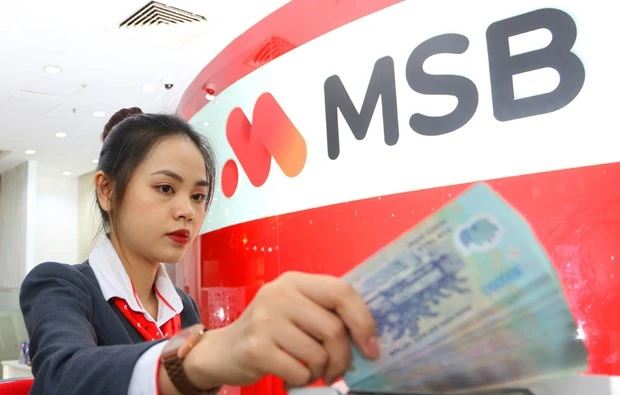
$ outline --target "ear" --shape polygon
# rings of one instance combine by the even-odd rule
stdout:
[[[94,183],[99,204],[104,211],[109,212],[112,208],[112,196],[113,186],[107,175],[101,171],[97,171],[94,177]]]

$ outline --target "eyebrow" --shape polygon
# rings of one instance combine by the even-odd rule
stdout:
[[[180,183],[183,183],[184,181],[183,177],[182,177],[178,174],[172,171],[163,169],[165,170],[160,170],[152,173],[151,175],[164,175],[174,179],[175,180]],[[198,180],[195,184],[195,186],[203,186],[208,187],[210,183],[206,180]]]

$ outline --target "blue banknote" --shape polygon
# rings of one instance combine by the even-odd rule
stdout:
[[[427,343],[424,348],[410,358],[399,360],[397,364],[402,365],[412,364],[417,360],[427,361],[430,353],[434,355],[445,353],[450,354],[456,352],[456,347],[463,343],[469,344],[494,332],[521,329],[523,324],[534,326],[541,332],[551,330],[559,323],[548,319],[548,316],[558,310],[563,314],[567,311],[567,305],[562,301],[563,295],[558,294],[557,289],[550,280],[550,275],[541,277],[517,292],[511,293],[508,299],[503,299],[501,305],[512,307],[504,310],[490,309],[482,309],[475,319],[467,321],[460,326],[452,329],[452,333],[457,335],[455,339],[437,338],[432,342]]]
[[[539,330],[539,324],[526,319],[516,320],[507,328],[496,328],[486,331],[480,336],[442,350],[438,349],[424,360],[412,363],[406,361],[387,370],[366,378],[361,382],[355,384],[356,387],[371,388],[381,388],[389,391],[418,389],[432,382],[450,385],[450,378],[459,377],[458,389],[472,389],[468,386],[483,384],[487,385],[501,383],[513,376],[520,376],[532,374],[543,374],[550,366],[546,358],[551,356],[558,357],[557,363],[564,369],[578,365],[582,369],[584,353],[583,346],[576,338],[575,333],[571,332],[572,324],[566,317],[570,313],[559,307],[561,304],[547,306],[548,313],[544,316],[555,323]],[[503,364],[513,368],[509,375],[506,371],[494,376],[485,376],[472,374],[469,382],[464,382],[461,377],[464,373],[484,370],[488,371],[497,371],[503,368]],[[478,382],[484,377],[484,383]]]
[[[383,390],[425,385],[424,376],[435,382],[441,379],[443,365],[446,360],[461,361],[476,358],[490,360],[476,350],[475,342],[490,342],[489,333],[493,333],[497,344],[504,344],[499,340],[531,334],[523,324],[527,319],[542,335],[557,330],[574,340],[576,326],[565,301],[561,285],[549,260],[526,221],[484,183],[472,187],[437,212],[372,256],[343,277],[357,289],[367,303],[375,319],[381,352],[380,359],[373,361],[366,360],[355,348],[351,368],[344,377],[349,387],[358,390]],[[524,357],[536,355],[546,368],[556,366],[546,358],[556,357],[557,348],[573,351],[572,359],[584,363],[586,353],[583,344],[558,337],[550,353],[536,354],[536,337],[522,337],[530,346],[522,349]],[[502,357],[515,354],[510,347],[520,349],[513,343],[505,346],[496,367],[500,370]],[[547,308],[541,307],[541,301],[551,303]],[[446,377],[446,382],[459,383]],[[480,385],[480,378],[471,381]],[[509,357],[507,363],[516,364]]]

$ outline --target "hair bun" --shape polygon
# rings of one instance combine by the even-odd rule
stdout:
[[[104,142],[108,135],[115,125],[119,124],[119,123],[128,118],[136,115],[143,114],[143,112],[140,108],[136,107],[129,108],[125,108],[118,111],[110,118],[105,126],[100,139]]]

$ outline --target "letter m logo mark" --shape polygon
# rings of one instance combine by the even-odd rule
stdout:
[[[305,140],[272,95],[264,92],[257,100],[254,106],[251,123],[240,108],[233,109],[229,115],[226,126],[226,137],[237,159],[252,185],[259,187],[264,184],[269,175],[272,157],[286,176],[295,177],[303,170],[307,156],[307,149]],[[236,162],[232,159],[225,163],[222,175],[222,191],[226,197],[231,197],[235,192],[237,187],[239,174]]]

